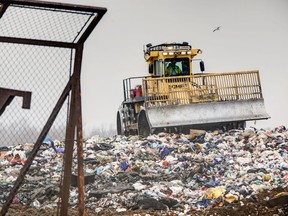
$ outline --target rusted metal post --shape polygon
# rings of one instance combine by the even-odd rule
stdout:
[[[85,215],[85,195],[84,184],[85,184],[84,180],[84,176],[83,157],[83,139],[82,120],[82,114],[81,103],[78,103],[77,110],[78,108],[77,113],[79,114],[78,118],[77,131],[77,143],[78,163],[78,183],[79,203],[79,207],[78,205],[79,211],[79,216]],[[81,94],[79,94],[79,100],[77,101],[81,101]],[[80,82],[78,82],[80,91],[81,91],[80,87]]]
[[[75,131],[77,128],[77,141],[78,163],[78,178],[79,200],[79,214],[80,216],[84,215],[84,181],[83,158],[83,153],[82,146],[83,148],[82,127],[81,102],[80,89],[80,79],[81,65],[83,49],[83,44],[80,44],[76,50],[75,59],[74,69],[75,81],[72,86],[71,104],[67,129],[64,158],[64,177],[62,185],[61,198],[61,206],[60,215],[65,216],[68,214],[68,210],[70,190],[71,180],[72,165],[73,153],[73,149],[75,137]]]
[[[65,141],[64,162],[64,178],[62,183],[61,192],[61,206],[60,215],[63,216],[67,216],[68,212],[68,205],[70,189],[71,177],[71,173],[73,154],[73,147],[74,145],[76,120],[75,115],[75,106],[76,102],[75,97],[76,92],[75,91],[76,84],[76,79],[75,79],[72,85],[71,104],[68,123],[66,136]]]
[[[83,51],[83,43],[76,51],[76,56],[77,66],[76,70],[79,70],[79,77],[78,75],[79,80],[77,80],[76,87],[76,93],[77,91],[76,98],[77,104],[76,110],[78,122],[77,123],[77,144],[78,164],[78,178],[77,183],[78,181],[79,207],[78,205],[79,211],[79,216],[81,216],[85,215],[85,204],[84,177],[83,156],[83,136],[82,121],[82,117],[81,96],[81,78],[80,74],[81,72],[81,66]]]

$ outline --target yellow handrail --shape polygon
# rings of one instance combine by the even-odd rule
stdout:
[[[178,104],[187,104],[204,102],[223,101],[245,100],[262,98],[262,94],[259,76],[259,71],[245,71],[243,72],[215,73],[211,74],[200,74],[182,77],[171,77],[147,78],[143,80],[143,92],[148,106]]]

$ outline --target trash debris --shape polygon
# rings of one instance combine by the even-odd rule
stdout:
[[[103,138],[95,136],[87,141],[84,146],[85,189],[87,196],[85,205],[99,213],[105,209],[110,208],[117,212],[123,212],[131,210],[151,210],[167,212],[173,212],[177,215],[188,215],[197,212],[216,208],[230,209],[237,204],[239,208],[244,208],[248,202],[278,209],[285,213],[284,207],[288,204],[288,172],[288,131],[282,127],[271,130],[249,128],[244,130],[216,131],[191,131],[189,135],[182,134],[164,133],[154,134],[144,138],[136,136],[119,136]],[[56,140],[45,139],[45,142],[54,143],[57,153],[54,152],[52,145],[44,146],[38,152],[25,179],[25,184],[14,199],[12,204],[27,205],[37,209],[56,207],[60,192],[59,183],[63,170],[63,154],[65,150],[64,143]],[[20,144],[14,147],[7,146],[1,148],[0,173],[0,200],[3,204],[7,195],[34,145],[32,144]],[[70,206],[77,206],[77,155],[75,155],[71,181]],[[259,194],[267,191],[276,190],[280,191],[276,195],[267,193],[262,199]]]

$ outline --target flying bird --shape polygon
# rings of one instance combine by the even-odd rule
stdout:
[[[217,28],[212,31],[214,32],[218,30],[220,30],[221,26],[218,26]]]

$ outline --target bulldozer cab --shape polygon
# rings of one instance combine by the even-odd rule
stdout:
[[[192,49],[192,46],[186,42],[181,43],[167,43],[154,46],[150,44],[146,45],[146,49],[144,49],[144,57],[149,66],[149,75],[159,77],[185,76],[192,75],[192,63],[194,57],[199,54],[203,52],[199,49]],[[204,66],[204,62],[200,61],[201,71],[203,71]]]

